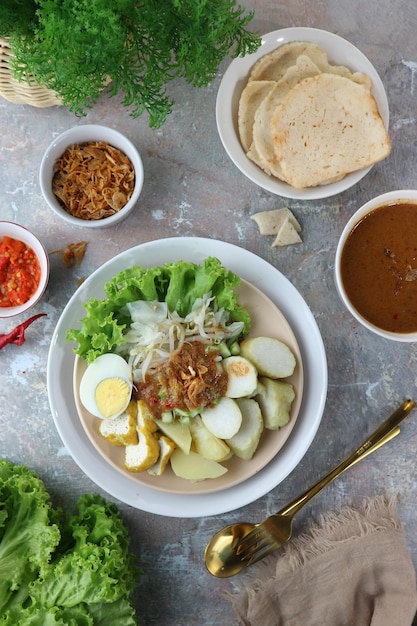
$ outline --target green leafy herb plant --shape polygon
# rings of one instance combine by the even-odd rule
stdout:
[[[181,77],[195,87],[206,86],[213,80],[223,59],[228,55],[235,57],[254,52],[260,45],[260,38],[247,28],[254,12],[247,12],[233,0],[0,0],[0,36],[8,38],[12,52],[11,69],[14,78],[27,81],[30,76],[34,82],[55,91],[65,106],[76,115],[83,115],[99,98],[106,84],[110,83],[110,95],[123,94],[123,105],[130,107],[132,117],[148,112],[150,126],[156,128],[162,125],[173,108],[173,102],[167,93],[166,86],[173,79]]]

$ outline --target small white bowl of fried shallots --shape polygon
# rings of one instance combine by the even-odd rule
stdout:
[[[40,184],[43,195],[50,208],[59,216],[74,226],[94,228],[102,228],[111,226],[126,218],[135,208],[142,189],[144,176],[142,159],[136,147],[126,136],[112,128],[100,125],[91,124],[76,126],[66,131],[53,140],[42,158],[40,169]]]

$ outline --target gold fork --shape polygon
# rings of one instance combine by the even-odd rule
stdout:
[[[404,404],[392,415],[353,453],[347,457],[332,470],[300,496],[277,513],[267,518],[238,542],[236,551],[242,561],[247,561],[247,565],[255,563],[274,551],[290,539],[292,532],[292,522],[296,514],[317,494],[344,471],[383,445],[399,433],[399,425],[392,427],[391,424],[398,424],[398,419],[403,420],[406,416]]]
[[[417,406],[413,400],[406,400],[397,410],[374,431],[365,442],[350,455],[343,460],[332,470],[295,500],[275,514],[256,525],[243,523],[230,526],[223,529],[214,536],[207,546],[205,554],[206,565],[211,574],[220,577],[228,577],[237,574],[240,570],[257,562],[276,550],[289,540],[292,534],[292,524],[295,514],[326,486],[343,472],[392,439],[400,432],[399,423]]]

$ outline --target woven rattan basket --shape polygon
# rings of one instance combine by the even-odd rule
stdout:
[[[60,105],[62,104],[54,92],[46,88],[35,83],[30,84],[25,81],[19,81],[12,77],[10,67],[10,59],[12,55],[11,49],[7,39],[0,37],[0,95],[9,101],[18,104],[26,104],[38,107],[46,107]]]

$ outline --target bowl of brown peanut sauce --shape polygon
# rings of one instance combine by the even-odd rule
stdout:
[[[383,337],[397,341],[410,342],[417,341],[417,190],[399,190],[383,194],[369,201],[359,208],[349,220],[342,233],[337,247],[335,263],[335,279],[339,296],[352,315],[369,330]]]

